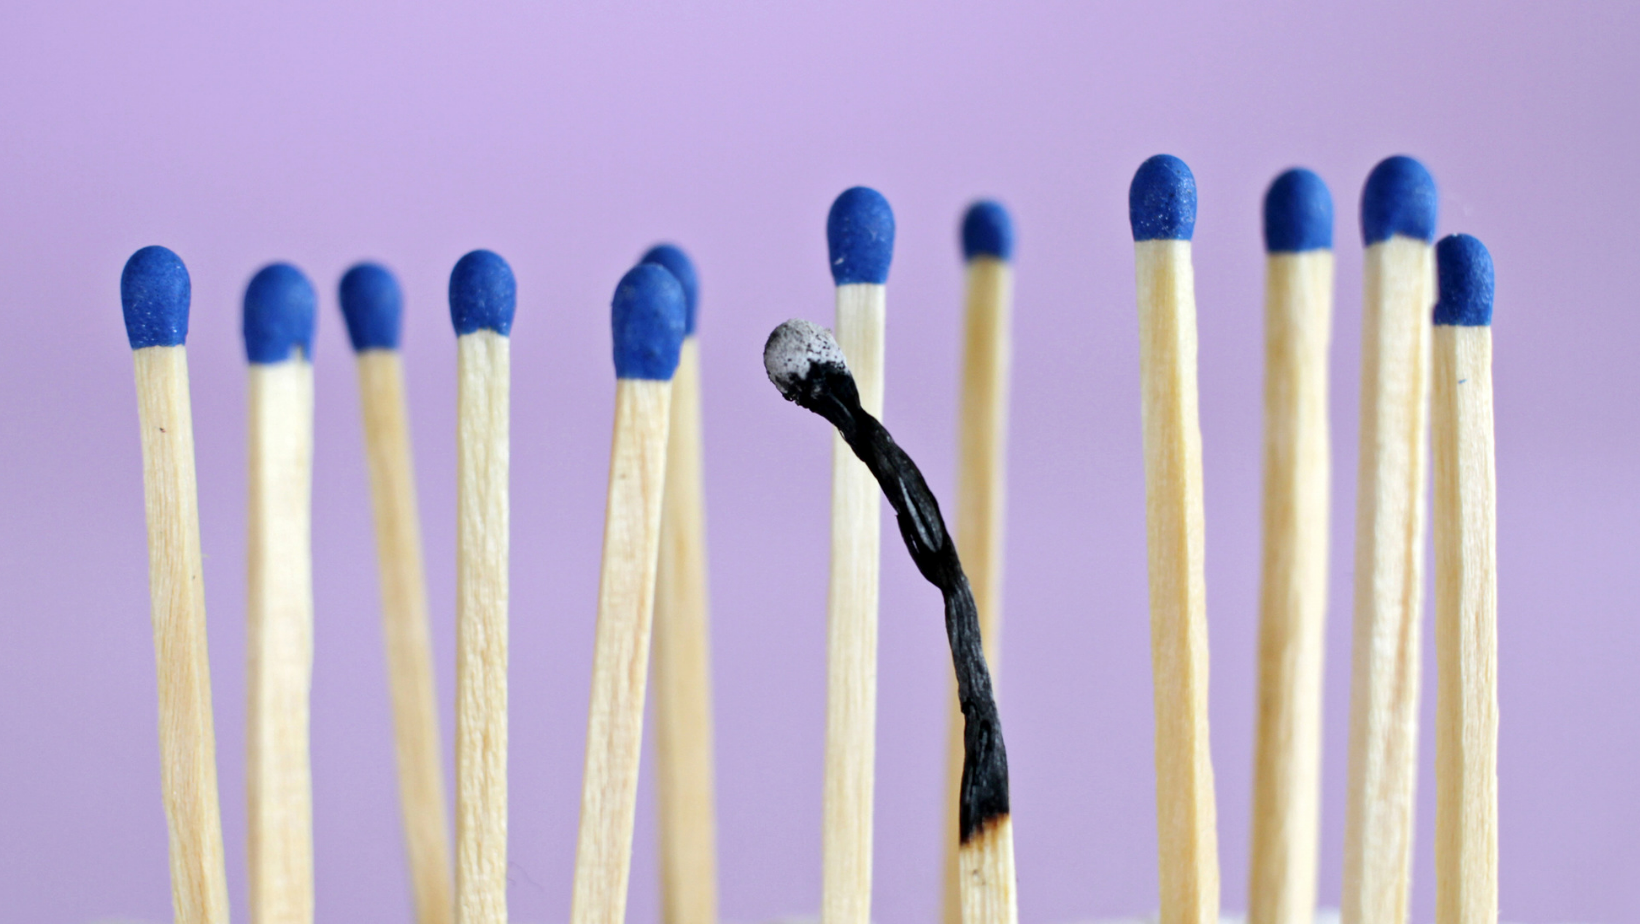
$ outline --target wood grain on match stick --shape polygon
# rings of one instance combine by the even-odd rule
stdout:
[[[1314,917],[1317,867],[1322,676],[1327,585],[1330,471],[1327,382],[1335,257],[1330,249],[1270,253],[1266,273],[1264,414],[1263,554],[1261,580],[1258,709],[1248,903],[1250,924],[1308,924]]]
[[[1156,732],[1156,759],[1162,924],[1215,924],[1218,919],[1219,884],[1215,800],[1208,727],[1208,644],[1205,607],[1202,457],[1198,415],[1196,318],[1190,241],[1158,239],[1135,242],[1141,346],[1142,399]]]
[[[1496,924],[1498,914],[1497,749],[1498,721],[1497,664],[1496,490],[1490,326],[1437,326],[1433,329],[1433,418],[1436,641],[1438,669],[1436,762],[1436,919],[1439,924]]]
[[[508,337],[487,328],[458,337],[457,727],[457,921],[461,924],[507,924],[507,806],[509,521],[510,345]]]
[[[167,824],[174,915],[177,924],[228,924],[228,901],[218,792],[206,629],[193,431],[185,346],[180,345],[138,348],[133,355],[141,434],[152,615],[157,667],[162,791]]]
[[[310,695],[313,649],[311,510],[313,427],[313,369],[297,348],[289,360],[249,364],[249,431],[247,609],[249,653],[248,796],[251,918],[257,924],[309,924],[314,916],[311,776],[309,748]]]
[[[401,354],[393,349],[367,349],[358,353],[356,362],[372,496],[403,825],[418,924],[451,924],[454,912],[449,836],[425,579]]]
[[[1358,470],[1354,635],[1352,655],[1350,744],[1346,812],[1345,858],[1341,912],[1342,924],[1402,924],[1408,914],[1420,673],[1424,497],[1430,349],[1430,309],[1434,302],[1434,273],[1431,247],[1423,240],[1397,235],[1366,249],[1364,274],[1360,455]]]
[[[665,485],[672,382],[660,380],[625,378],[617,379],[615,419],[605,525],[585,765],[570,924],[619,924],[624,921],[629,878],[663,494]]]
[[[653,626],[656,727],[656,765],[664,924],[717,924],[717,895],[707,578],[702,470],[699,346],[696,337],[685,338],[673,380]]]
[[[1001,598],[1007,416],[1011,349],[1012,267],[1008,261],[991,256],[977,256],[968,260],[957,489],[956,544],[977,604],[985,657],[994,684],[997,678],[1000,646]],[[961,916],[958,858],[958,804],[964,754],[963,733],[964,720],[953,693],[947,756],[947,798],[944,919],[949,924],[957,924]]]
[[[825,924],[870,924],[871,903],[880,524],[879,489],[873,476],[838,435],[833,437],[831,565],[828,602],[827,721],[823,808],[821,921]],[[836,287],[836,337],[857,383],[862,408],[879,419],[882,411],[886,288],[878,284],[854,283]]]

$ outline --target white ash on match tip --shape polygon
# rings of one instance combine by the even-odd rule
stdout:
[[[771,334],[764,349],[764,364],[769,378],[784,395],[793,384],[806,378],[814,366],[830,364],[842,369],[847,368],[841,348],[830,331],[807,320],[792,319],[779,326]]]

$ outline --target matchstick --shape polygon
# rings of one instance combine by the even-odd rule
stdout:
[[[155,639],[162,794],[167,825],[174,917],[177,924],[228,924],[229,913],[216,769],[191,408],[186,353],[191,288],[189,274],[177,254],[156,244],[137,251],[124,266],[120,286],[123,316],[133,356],[141,435],[153,630]]]
[[[976,600],[985,659],[995,681],[999,658],[1006,437],[1011,343],[1013,225],[1007,211],[995,201],[975,202],[964,215],[960,235],[966,267],[967,287],[957,486],[956,542]],[[964,718],[954,696],[948,748],[944,922],[959,924],[961,917],[958,853],[958,800],[964,756]]]
[[[665,244],[652,247],[639,262],[660,264],[673,274],[683,289],[686,309],[684,335],[673,382],[653,628],[657,779],[663,924],[717,924],[717,901],[713,759],[700,405],[700,372],[696,323],[698,307],[698,276],[688,256],[676,246]]]
[[[1405,924],[1409,902],[1420,672],[1422,581],[1430,347],[1430,311],[1434,301],[1433,241],[1436,216],[1436,190],[1427,169],[1411,158],[1396,156],[1379,163],[1370,174],[1361,197],[1361,222],[1365,242],[1360,429],[1356,508],[1355,580],[1350,733],[1341,924]]]
[[[617,383],[581,809],[570,924],[620,924],[625,921],[660,530],[667,461],[672,382],[685,329],[686,297],[678,280],[662,266],[646,262],[625,273],[616,289],[612,306],[613,349]]]
[[[251,280],[244,295],[243,334],[249,366],[249,428],[247,614],[249,651],[248,690],[248,813],[251,919],[258,924],[311,924],[314,917],[311,776],[309,749],[309,723],[313,644],[311,505],[313,429],[313,372],[311,363],[316,297],[306,277],[290,264],[276,263],[263,268]]]
[[[509,508],[510,334],[516,306],[516,283],[508,263],[491,251],[475,250],[462,257],[451,272],[448,298],[458,346],[457,719],[456,754],[456,919],[459,924],[507,924],[507,720]]]
[[[1197,198],[1194,177],[1181,159],[1157,154],[1139,167],[1130,187],[1130,219],[1135,241],[1144,447],[1155,712],[1160,902],[1160,924],[1218,924],[1219,892],[1215,799],[1208,726],[1208,649],[1203,562],[1204,541],[1201,440],[1198,416],[1197,339],[1191,245]]]
[[[426,590],[401,355],[402,295],[395,277],[381,265],[360,262],[343,275],[338,295],[356,360],[375,525],[384,632],[392,702],[400,799],[411,885],[418,924],[451,924],[454,917],[452,874]]]
[[[1325,183],[1311,171],[1293,168],[1277,177],[1264,199],[1264,233],[1267,252],[1265,322],[1263,541],[1260,607],[1259,683],[1248,901],[1248,924],[1313,924],[1315,910],[1319,816],[1322,678],[1327,581],[1330,468],[1328,413],[1328,358],[1333,300],[1333,203]]]
[[[959,890],[963,924],[1017,924],[1017,910],[1007,762],[1003,736],[983,651],[976,602],[936,500],[917,467],[872,414],[864,410],[841,348],[829,332],[806,321],[792,320],[776,328],[765,345],[764,364],[769,378],[785,398],[827,419],[872,474],[895,511],[901,536],[921,574],[941,590],[961,709],[965,717],[965,755],[959,798]]]
[[[1434,310],[1433,349],[1432,447],[1434,468],[1435,626],[1438,671],[1436,761],[1436,924],[1496,924],[1498,913],[1497,769],[1496,504],[1492,377],[1493,265],[1487,249],[1474,237],[1454,234],[1436,246],[1439,298]]]
[[[878,490],[870,474],[840,437],[833,448],[831,560],[828,603],[827,712],[822,831],[822,924],[870,924],[872,870],[875,726],[880,530]],[[827,233],[831,269],[836,287],[837,339],[854,370],[862,408],[877,417],[882,414],[886,283],[892,257],[895,226],[892,210],[883,195],[867,187],[852,187],[838,196],[828,214]]]

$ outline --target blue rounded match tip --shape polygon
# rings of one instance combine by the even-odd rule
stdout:
[[[481,249],[472,251],[461,258],[452,270],[448,291],[452,322],[458,336],[482,330],[490,330],[509,337],[516,306],[516,282],[509,265],[502,257],[490,251]]]
[[[258,271],[247,286],[243,302],[243,332],[248,360],[254,364],[268,364],[282,362],[290,358],[293,348],[300,348],[302,357],[311,360],[315,324],[316,292],[306,277],[295,267],[287,263],[273,263]]]
[[[617,286],[612,303],[613,353],[617,377],[627,379],[671,380],[678,363],[680,346],[685,335],[686,295],[683,286],[670,271],[655,263],[642,263],[627,272]]]
[[[846,190],[838,196],[831,206],[827,221],[827,234],[831,271],[836,285],[863,283],[886,284],[892,258],[895,230],[894,216],[887,200],[876,190],[861,185]]]
[[[1014,230],[1010,215],[1001,204],[990,200],[981,200],[972,204],[964,215],[961,227],[961,240],[965,261],[981,256],[989,256],[1005,261],[1011,260],[1014,244]]]
[[[1194,177],[1187,165],[1177,157],[1161,154],[1148,158],[1138,169],[1130,185],[1129,195],[1130,221],[1135,241],[1162,240],[1190,240],[1193,235],[1197,206],[1197,192]]]
[[[1398,234],[1430,242],[1434,242],[1437,211],[1437,195],[1434,180],[1426,168],[1415,159],[1400,154],[1383,160],[1371,171],[1363,189],[1361,203],[1361,224],[1365,245],[1372,246]]]
[[[1490,326],[1492,318],[1494,293],[1494,270],[1489,251],[1477,238],[1464,234],[1454,234],[1441,239],[1435,248],[1438,277],[1438,300],[1434,309],[1434,324],[1450,326]]]
[[[697,274],[693,263],[682,249],[672,244],[664,243],[656,245],[646,252],[639,262],[657,264],[670,271],[683,288],[686,302],[685,336],[693,335],[696,329],[699,287]]]
[[[339,300],[352,347],[357,352],[373,349],[398,349],[402,320],[402,294],[396,279],[390,271],[376,263],[362,262],[349,269],[339,283]]]
[[[189,274],[181,259],[172,251],[160,245],[151,245],[136,251],[128,260],[121,274],[120,289],[124,319],[130,345],[133,350],[156,346],[174,346],[184,344],[188,330],[191,287]]]
[[[1325,182],[1313,172],[1302,168],[1292,168],[1281,174],[1273,181],[1266,194],[1263,209],[1264,235],[1267,252],[1286,253],[1332,249],[1334,217],[1333,202]]]

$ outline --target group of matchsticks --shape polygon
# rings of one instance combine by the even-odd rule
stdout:
[[[1461,234],[1434,243],[1436,199],[1432,177],[1416,160],[1392,156],[1371,171],[1360,202],[1365,248],[1355,622],[1343,922],[1397,924],[1407,916],[1416,753],[1427,427],[1433,432],[1437,627],[1437,922],[1496,922],[1495,492],[1490,357],[1492,261],[1481,243]],[[992,684],[999,620],[1013,241],[1010,216],[993,201],[970,207],[960,230],[968,277],[956,536],[916,466],[881,425],[886,287],[894,240],[894,214],[877,191],[855,186],[834,201],[826,228],[836,292],[835,333],[801,319],[779,325],[765,344],[765,370],[781,395],[834,424],[821,921],[870,924],[880,489],[919,572],[942,591],[955,680],[944,912],[946,924],[1015,924],[1017,916],[1006,754]],[[619,924],[625,917],[651,629],[654,634],[663,914],[666,924],[717,924],[694,266],[677,247],[659,245],[618,282],[612,306],[616,402],[571,924]],[[506,924],[509,345],[516,284],[503,258],[479,249],[455,264],[448,291],[458,350],[458,536],[455,853],[452,871],[399,337],[401,297],[393,275],[374,263],[355,266],[340,281],[340,303],[356,355],[374,507],[406,846],[419,924]],[[1266,286],[1265,483],[1259,691],[1249,909],[1252,924],[1301,924],[1314,916],[1330,466],[1326,388],[1333,293],[1332,197],[1317,175],[1299,168],[1279,175],[1265,197]],[[1216,812],[1208,734],[1203,512],[1192,251],[1196,182],[1183,161],[1162,154],[1141,165],[1128,192],[1136,255],[1155,707],[1161,922],[1210,924],[1219,914]],[[244,296],[244,337],[250,365],[249,708],[250,906],[257,924],[311,924],[313,914],[308,702],[312,647],[310,504],[315,290],[295,267],[275,263],[254,276]],[[228,906],[218,805],[187,370],[189,274],[176,254],[155,245],[129,259],[120,284],[139,397],[160,706],[162,781],[177,922],[227,922]]]

